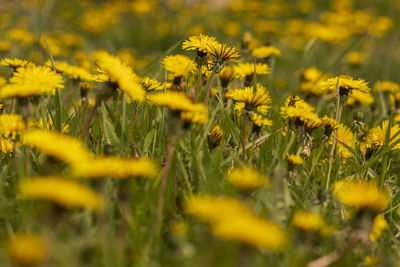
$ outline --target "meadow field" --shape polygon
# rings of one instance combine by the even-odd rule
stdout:
[[[400,1],[389,0],[113,0],[0,0],[0,266],[34,267],[109,266],[219,266],[310,266],[400,266],[400,256]]]

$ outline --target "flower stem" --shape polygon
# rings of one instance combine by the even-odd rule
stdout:
[[[247,127],[247,120],[245,115],[243,114],[242,122],[243,126],[242,141],[242,159],[244,163],[246,159],[246,143]]]

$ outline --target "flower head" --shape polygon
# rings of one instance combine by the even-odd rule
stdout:
[[[352,156],[352,153],[342,144],[340,143],[343,143],[350,147],[353,147],[354,137],[354,135],[350,129],[346,126],[342,124],[339,124],[337,130],[337,138],[340,142],[337,143],[337,152],[345,159],[346,159]],[[334,137],[333,135],[330,142],[332,142]]]
[[[214,147],[218,146],[221,140],[224,135],[224,133],[220,126],[218,125],[216,125],[208,135],[208,142],[210,149],[214,148]]]
[[[62,76],[59,74],[46,67],[40,66],[32,66],[34,67],[19,68],[15,71],[13,77],[10,78],[10,83],[0,88],[0,99],[10,98],[15,96],[18,97],[27,97],[32,95],[55,94],[56,89],[63,89],[64,87]]]
[[[269,93],[265,87],[260,84],[257,84],[255,92],[252,87],[246,87],[243,89],[231,89],[226,93],[225,98],[232,99],[238,102],[243,104],[238,112],[241,112],[243,108],[248,111],[257,110],[261,113],[265,114],[268,109],[270,108],[269,104],[271,103],[271,99]]]
[[[8,256],[13,263],[17,266],[39,266],[44,259],[46,255],[46,251],[45,244],[42,238],[38,236],[33,234],[21,233],[17,233],[9,240],[6,248]]]
[[[367,153],[367,149],[375,150],[379,150],[385,145],[387,132],[388,130],[389,122],[390,121],[386,120],[382,122],[382,126],[378,126],[370,129],[364,137],[360,145],[360,150],[365,154]],[[400,130],[400,128],[398,124],[391,126],[389,137],[392,139],[389,143],[389,145],[393,144],[400,139],[400,135],[398,135],[394,138],[393,138]],[[391,149],[394,150],[400,149],[400,144],[397,144]]]
[[[390,81],[386,80],[384,81],[379,81],[375,83],[373,88],[374,88],[375,91],[379,91],[393,93],[393,94],[400,91],[400,85],[397,83]]]
[[[356,209],[364,209],[373,211],[378,212],[386,208],[390,201],[390,194],[385,190],[381,191],[376,184],[372,182],[356,181],[340,180],[335,183],[333,190],[333,195],[342,203],[347,206],[352,207]]]
[[[303,158],[297,155],[295,155],[291,154],[287,156],[287,159],[290,164],[295,165],[300,165],[304,164],[304,162]]]
[[[274,55],[279,56],[281,55],[281,51],[277,48],[273,46],[260,46],[262,47],[255,48],[251,51],[251,55],[258,58],[267,58]]]
[[[267,64],[260,63],[256,64],[252,63],[238,63],[240,64],[234,66],[235,77],[240,78],[245,78],[247,79],[248,77],[252,78],[255,72],[258,75],[263,74],[267,74],[271,71],[270,70]]]
[[[173,74],[174,78],[177,77],[187,77],[190,72],[194,70],[196,66],[194,61],[187,57],[188,56],[181,55],[177,54],[179,55],[175,55],[167,56],[163,59],[162,64],[165,69],[169,72]]]
[[[387,229],[388,228],[388,224],[384,217],[384,214],[379,214],[377,215],[376,215],[373,222],[373,226],[369,236],[371,241],[374,242],[379,238],[382,236],[383,231]]]
[[[244,167],[240,168],[234,169],[233,170],[229,172],[226,178],[229,182],[241,189],[248,191],[254,190],[258,188],[262,187],[266,185],[268,181],[268,178],[263,175],[262,175],[255,170],[250,168]]]
[[[52,201],[60,205],[68,207],[82,207],[97,210],[103,209],[103,200],[97,193],[84,185],[71,180],[55,177],[36,177],[27,179],[20,183],[19,187],[22,197],[32,199],[43,199]]]
[[[4,66],[11,67],[15,70],[18,68],[23,67],[21,68],[30,67],[34,67],[35,65],[33,62],[21,59],[14,58],[14,59],[5,58],[0,61],[0,65]]]
[[[56,71],[65,75],[72,79],[82,81],[92,81],[94,78],[92,74],[86,69],[82,67],[78,66],[71,65],[68,63],[64,61],[56,61],[55,64]],[[48,62],[47,64],[50,68],[51,64],[52,63]]]
[[[322,235],[328,235],[334,231],[333,227],[327,225],[327,224],[321,215],[314,213],[308,212],[303,210],[299,210],[295,212],[292,222],[295,227],[301,230],[306,231],[311,231],[320,233]]]
[[[328,93],[334,93],[336,90],[337,85],[339,89],[339,92],[341,96],[348,95],[351,91],[356,90],[366,93],[370,92],[370,88],[366,85],[369,84],[365,81],[361,79],[355,80],[350,76],[346,75],[340,75],[340,76],[328,79],[328,80],[320,82],[319,86],[320,86],[322,90]]]
[[[184,41],[182,45],[182,49],[187,50],[197,50],[198,55],[201,56],[206,56],[209,52],[210,46],[212,46],[218,43],[215,37],[211,37],[206,35],[201,34],[196,36],[191,36],[186,40]]]
[[[209,54],[210,54],[214,57],[216,62],[218,63],[222,63],[222,64],[227,61],[233,61],[239,58],[240,57],[238,51],[236,47],[230,47],[225,44],[216,42],[218,43],[209,44]]]

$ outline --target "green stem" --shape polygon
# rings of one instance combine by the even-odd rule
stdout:
[[[243,121],[243,125],[242,142],[242,159],[244,163],[246,159],[246,143],[247,127],[247,120],[245,114],[241,115],[243,116],[242,121]]]

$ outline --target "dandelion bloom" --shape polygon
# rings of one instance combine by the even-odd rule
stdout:
[[[322,235],[328,235],[334,231],[334,227],[328,226],[327,224],[321,215],[302,210],[297,210],[299,211],[296,211],[292,220],[293,225],[297,228],[304,231],[309,231],[318,232]]]
[[[0,88],[0,99],[4,99],[12,97],[27,97],[33,95],[38,95],[55,94],[56,89],[64,89],[63,79],[61,75],[44,66],[33,66],[35,67],[18,68],[10,79],[10,83]]]
[[[384,217],[384,214],[379,214],[377,215],[376,215],[373,222],[373,226],[369,236],[371,241],[374,242],[379,238],[382,236],[383,231],[387,229],[388,228],[388,224]]]
[[[45,244],[42,238],[34,234],[22,233],[17,233],[11,237],[6,246],[7,255],[13,263],[17,266],[39,266],[43,261],[46,255],[46,249]]]
[[[370,92],[370,88],[366,85],[369,83],[361,79],[356,80],[351,77],[352,76],[344,75],[340,75],[340,76],[328,79],[328,80],[319,82],[319,85],[323,91],[332,93],[336,92],[336,89],[338,84],[339,92],[341,96],[348,95],[351,91],[356,90],[366,93]]]
[[[34,178],[29,178],[24,180],[19,185],[19,189],[21,193],[22,197],[32,199],[43,199],[52,201],[62,206],[71,207],[82,207],[97,210],[101,210],[103,207],[103,200],[97,193],[84,185],[71,180],[55,177],[36,177]]]
[[[235,72],[233,67],[229,66],[225,66],[219,73],[219,77],[221,81],[221,84],[223,88],[227,88],[229,84],[235,77]]]
[[[62,61],[56,61],[55,64],[56,71],[65,75],[72,79],[80,81],[92,81],[94,78],[90,71],[82,67],[78,66],[70,65],[69,63]],[[46,64],[50,67],[51,67],[51,63],[49,62]]]
[[[333,190],[333,195],[342,203],[347,206],[352,207],[358,209],[364,209],[373,211],[378,212],[384,210],[388,205],[390,201],[390,195],[388,191],[384,190],[381,191],[376,184],[377,183],[372,182],[356,181],[340,180],[335,183]]]
[[[365,154],[367,153],[367,149],[375,150],[379,150],[385,145],[387,132],[388,130],[389,120],[383,121],[381,126],[377,126],[369,130],[363,138],[363,140],[360,145],[360,150]],[[389,136],[391,140],[400,130],[399,124],[397,124],[391,126],[391,127]],[[393,144],[400,139],[400,133],[394,139],[390,141],[389,145]],[[400,149],[400,142],[391,149],[394,150]]]
[[[34,67],[35,65],[33,62],[21,59],[14,58],[14,59],[5,58],[0,61],[0,65],[10,67],[14,69],[15,70],[18,68],[22,67],[23,68],[30,67]]]
[[[163,68],[164,68],[169,72],[173,74],[174,78],[179,77],[179,78],[186,77],[187,77],[189,73],[193,71],[196,67],[195,62],[186,56],[177,54],[179,55],[175,55],[167,56],[163,59],[162,64]]]
[[[279,56],[281,55],[281,51],[277,48],[273,46],[262,46],[255,48],[251,51],[251,55],[258,58],[267,58],[274,55]]]
[[[375,83],[373,88],[374,88],[375,91],[380,91],[384,92],[395,93],[400,91],[400,86],[399,84],[392,81],[384,80],[386,81],[379,81]]]
[[[375,99],[371,93],[369,92],[366,93],[361,91],[353,91],[352,93],[347,100],[346,104],[349,106],[354,106],[355,104],[368,105],[374,103]]]
[[[139,82],[139,77],[135,74],[131,68],[123,63],[118,57],[110,55],[109,53],[102,51],[95,53],[94,57],[97,65],[99,69],[99,73],[108,78],[107,81],[117,84],[120,89],[127,95],[129,101],[134,100],[140,102],[145,101],[145,91],[142,87]]]
[[[209,52],[210,46],[212,46],[219,42],[217,42],[215,37],[211,37],[206,35],[200,34],[201,35],[194,36],[190,36],[188,39],[184,41],[182,45],[182,49],[187,50],[196,50],[199,56],[204,56],[208,54]]]
[[[269,93],[265,87],[260,84],[257,84],[255,92],[252,87],[246,87],[243,89],[231,89],[226,93],[225,98],[232,99],[240,104],[235,107],[241,113],[244,108],[247,111],[251,111],[255,109],[259,112],[264,114],[268,111],[270,107],[271,99]]]
[[[91,158],[90,152],[86,149],[80,141],[70,136],[62,134],[55,132],[43,130],[33,130],[26,133],[23,138],[23,142],[25,145],[32,146],[57,159],[67,163],[72,164],[86,161]]]
[[[0,135],[7,136],[24,131],[26,128],[26,126],[23,120],[21,115],[17,114],[0,114]]]
[[[159,82],[158,80],[147,77],[145,77],[141,79],[141,83],[143,87],[147,92],[152,91],[159,91],[164,89],[164,85]]]
[[[287,159],[290,164],[295,165],[300,165],[304,164],[304,161],[302,157],[297,155],[295,155],[291,154],[287,156]]]
[[[222,64],[227,61],[234,61],[240,57],[238,51],[236,47],[230,47],[225,44],[220,43],[216,43],[214,44],[210,44],[209,51],[210,54],[215,57],[215,61],[218,63],[222,63]]]
[[[221,140],[224,135],[224,132],[219,125],[216,125],[208,135],[208,142],[209,146],[211,149],[214,148],[219,145],[219,144]]]
[[[105,157],[96,157],[83,161],[75,162],[72,166],[74,175],[79,177],[94,178],[108,177],[110,176],[118,178],[126,178],[134,176],[141,176],[146,177],[153,178],[158,175],[158,168],[156,164],[148,159],[140,158],[135,159],[133,158]]]
[[[268,183],[268,179],[266,176],[262,175],[255,170],[250,168],[245,167],[241,167],[241,168],[234,169],[227,174],[226,180],[241,189],[250,191],[264,186]]]
[[[251,114],[250,118],[254,124],[255,125],[258,127],[269,126],[273,125],[272,124],[272,120],[269,119],[264,117],[263,115],[255,113]]]
[[[193,105],[193,106],[190,110],[186,111],[182,111],[180,115],[182,120],[189,123],[193,123],[204,124],[208,122],[208,111],[207,107],[204,104],[198,103]]]
[[[337,152],[345,159],[346,159],[352,156],[352,154],[344,145],[340,143],[341,142],[343,143],[350,147],[353,147],[354,138],[354,134],[352,132],[346,125],[340,124],[338,125],[337,140],[341,141],[337,143]],[[330,143],[334,142],[333,141],[334,136],[332,136],[331,139]]]

